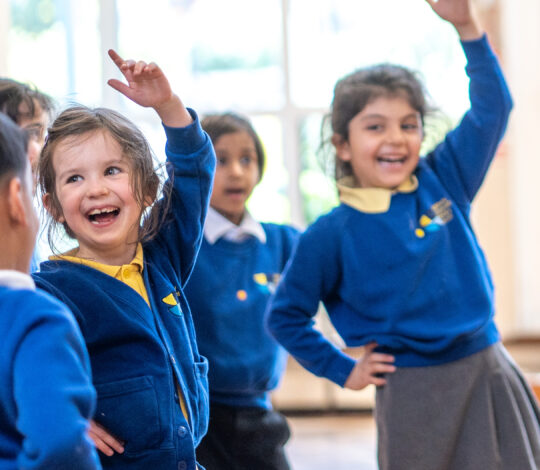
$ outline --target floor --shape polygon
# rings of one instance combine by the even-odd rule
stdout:
[[[377,470],[376,457],[375,428],[373,419],[370,413],[353,412],[355,413],[347,413],[316,415],[287,415],[292,434],[286,449],[292,470]]]

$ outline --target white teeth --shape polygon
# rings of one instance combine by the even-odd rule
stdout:
[[[95,209],[89,212],[88,215],[90,216],[99,214],[104,213],[110,213],[115,211],[117,209],[113,208],[104,208],[102,209]]]

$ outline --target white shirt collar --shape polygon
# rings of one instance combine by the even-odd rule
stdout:
[[[266,235],[261,224],[257,221],[246,211],[240,225],[237,226],[211,207],[209,207],[204,227],[204,235],[209,244],[213,244],[221,238],[235,242],[240,242],[251,236],[255,237],[262,243],[266,243]]]
[[[0,270],[0,285],[19,289],[35,289],[35,285],[33,280],[30,275],[18,271],[12,270]]]

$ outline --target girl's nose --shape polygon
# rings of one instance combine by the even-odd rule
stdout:
[[[88,182],[87,193],[88,197],[99,197],[108,194],[108,188],[105,183],[102,179],[96,179]]]
[[[233,176],[241,176],[243,172],[242,165],[239,163],[241,162],[232,162],[230,166],[230,175]]]
[[[388,131],[386,137],[387,142],[394,144],[399,144],[403,142],[404,140],[404,136],[403,131],[400,126],[393,126],[388,128]]]

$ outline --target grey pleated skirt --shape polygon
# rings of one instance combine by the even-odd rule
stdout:
[[[399,368],[396,372],[387,376],[387,385],[377,388],[375,413],[378,437],[379,470],[540,470],[540,413],[536,399],[519,370],[502,345],[498,343],[476,354],[455,362],[430,367]]]

